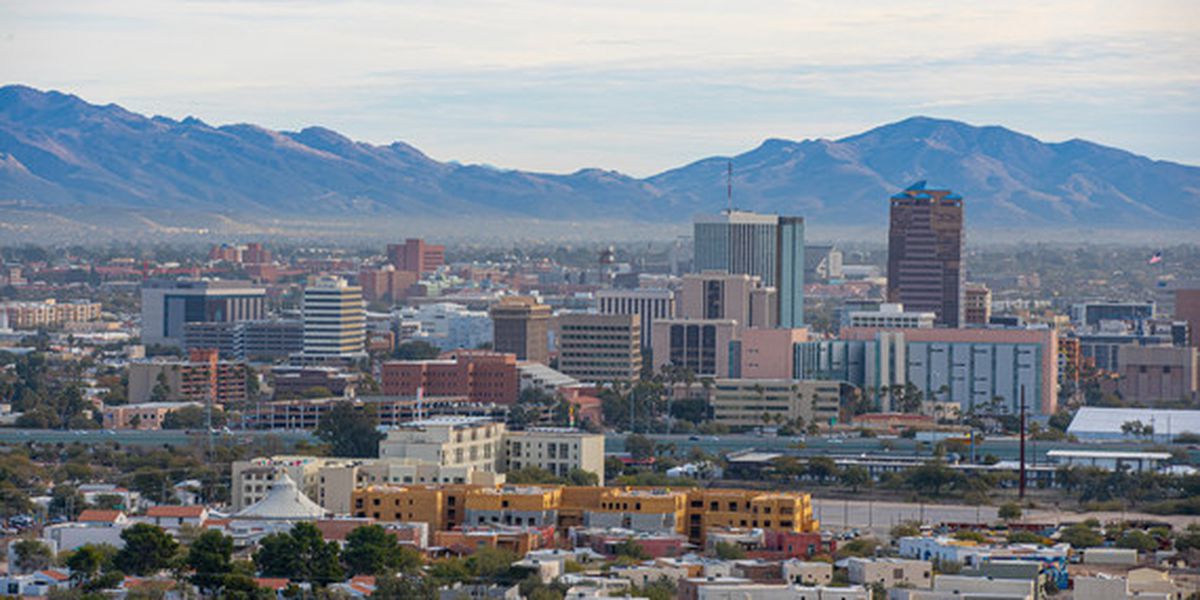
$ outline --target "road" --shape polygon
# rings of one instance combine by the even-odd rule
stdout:
[[[23,444],[28,442],[69,444],[73,443],[94,444],[113,442],[125,445],[185,445],[206,440],[206,435],[202,432],[191,433],[180,430],[151,430],[143,431],[121,430],[117,431],[99,430],[37,430],[0,428],[0,444]],[[267,439],[273,437],[286,444],[293,444],[299,441],[317,441],[308,431],[236,431],[231,433],[216,435],[222,439],[232,439],[240,443],[245,443],[255,439]]]
[[[822,436],[807,436],[804,440],[804,448],[794,448],[797,438],[735,434],[715,436],[701,435],[697,436],[652,434],[648,436],[658,444],[674,444],[677,456],[686,457],[695,446],[710,454],[726,454],[742,450],[755,449],[764,451],[781,452],[798,456],[827,455],[851,455],[886,452],[893,455],[932,457],[932,445],[927,443],[918,451],[916,441],[911,439],[852,438],[834,441]],[[1095,443],[1027,441],[1027,456],[1032,465],[1047,462],[1046,452],[1053,449],[1142,451],[1162,447],[1147,443],[1124,442],[1099,444]],[[988,438],[977,444],[976,453],[979,458],[991,454],[1002,460],[1017,460],[1019,456],[1019,440],[1015,438]],[[608,453],[623,452],[626,434],[613,434],[606,436],[606,449]],[[1200,451],[1188,450],[1193,463],[1200,463]],[[1183,445],[1174,447],[1180,449],[1187,449]],[[885,451],[885,444],[892,447]]]

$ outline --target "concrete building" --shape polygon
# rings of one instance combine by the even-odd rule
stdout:
[[[353,491],[379,485],[421,485],[448,484],[482,486],[495,486],[505,484],[505,474],[481,470],[472,465],[458,466],[445,466],[413,459],[394,460],[372,459],[328,463],[318,469],[316,495],[310,498],[335,515],[348,515],[354,512]]]
[[[128,401],[135,404],[153,401],[168,402],[199,402],[203,404],[213,403],[220,405],[244,402],[247,398],[246,386],[247,370],[245,363],[219,360],[216,350],[191,350],[187,361],[144,360],[130,363],[128,370]],[[166,383],[165,396],[155,398],[155,393],[161,377]]]
[[[810,245],[805,246],[805,282],[824,282],[843,278],[843,252],[831,244]]]
[[[396,303],[401,302],[407,298],[413,286],[419,282],[421,273],[414,271],[398,270],[391,264],[378,268],[369,268],[360,270],[357,276],[357,283],[362,289],[364,300],[369,303],[373,302]]]
[[[381,381],[383,394],[391,396],[416,396],[419,390],[427,397],[452,396],[464,396],[475,402],[506,404],[514,404],[519,397],[520,387],[516,357],[512,354],[479,350],[459,350],[435,360],[405,361],[388,361],[381,366]]]
[[[304,338],[303,359],[308,360],[334,360],[357,359],[365,355],[366,319],[361,287],[349,285],[344,278],[332,277],[319,277],[305,287],[303,304]]]
[[[763,215],[744,211],[728,210],[716,215],[698,215],[694,223],[695,267],[698,272],[712,271],[757,276],[766,287],[775,288],[778,292],[774,299],[773,311],[780,326],[788,328],[804,327],[803,311],[805,266],[804,221],[802,217]]]
[[[808,341],[808,330],[803,328],[789,329],[780,328],[772,329],[750,328],[740,328],[739,339],[732,342],[730,378],[759,379],[792,379],[794,369],[794,345]]]
[[[518,360],[525,360],[549,364],[548,334],[551,311],[550,307],[539,302],[535,298],[524,296],[507,296],[491,307],[490,313],[493,323],[493,347],[496,351],[515,354]]]
[[[714,421],[733,427],[762,427],[794,422],[798,419],[803,419],[804,423],[816,423],[829,424],[840,420],[840,409],[843,399],[848,397],[853,388],[847,384],[834,381],[804,381],[788,379],[765,380],[755,379],[717,379],[711,389],[709,401]]]
[[[504,434],[504,471],[513,471],[531,467],[542,469],[564,478],[574,469],[595,473],[599,479],[599,485],[604,485],[605,477],[604,435],[566,428],[531,428],[523,431],[509,431]]]
[[[1114,321],[1131,323],[1146,320],[1153,318],[1155,310],[1155,302],[1133,302],[1097,300],[1073,304],[1070,312],[1072,322],[1081,327],[1098,327],[1105,321]]]
[[[672,319],[658,321],[653,325],[652,340],[653,367],[656,372],[670,365],[690,370],[697,377],[728,377],[731,372],[731,342],[739,338],[741,329],[737,321],[717,319]]]
[[[1023,579],[1010,579],[956,575],[937,575],[934,580],[932,589],[893,589],[889,595],[889,600],[990,600],[994,599],[1013,600],[1036,600],[1042,596],[1035,580]],[[1074,598],[1091,600],[1093,596],[1083,596],[1076,590]]]
[[[936,324],[941,327],[958,328],[964,323],[964,217],[962,197],[947,190],[928,190],[923,180],[891,197],[888,260],[888,277],[887,298],[889,302],[902,304],[910,310],[921,312],[930,311],[936,314]]]
[[[852,327],[871,327],[893,329],[933,328],[936,315],[932,312],[906,312],[902,304],[882,303],[877,311],[850,311],[847,326]]]
[[[1075,598],[1093,600],[1183,600],[1188,592],[1184,587],[1175,583],[1168,572],[1152,568],[1131,569],[1124,577],[1101,574],[1093,576],[1079,576],[1074,579],[1074,590]]]
[[[1099,450],[1081,450],[1055,449],[1047,452],[1047,458],[1059,465],[1066,467],[1082,467],[1103,469],[1109,471],[1154,472],[1171,459],[1172,455],[1167,452],[1109,451]]]
[[[776,289],[761,284],[761,279],[749,275],[708,271],[696,274],[687,274],[683,278],[678,309],[679,318],[688,320],[717,319],[733,320],[744,327],[774,327],[779,323],[775,297]]]
[[[675,294],[672,290],[659,288],[640,288],[638,289],[604,289],[596,291],[596,308],[599,313],[605,315],[639,315],[641,325],[641,345],[644,350],[649,350],[651,345],[651,328],[655,320],[672,318],[676,315]]]
[[[179,346],[183,343],[184,323],[199,322],[219,322],[251,320],[262,320],[265,316],[265,289],[244,281],[188,280],[164,281],[156,280],[143,283],[141,312],[142,322],[142,342],[147,345],[156,344]]]
[[[1162,404],[1195,404],[1200,397],[1200,350],[1193,346],[1130,346],[1122,349],[1119,355],[1117,390],[1123,401],[1132,404],[1147,406]]]
[[[479,348],[493,343],[493,323],[487,312],[468,309],[465,305],[446,302],[439,302],[403,308],[398,315],[402,323],[416,323],[418,326],[411,339],[427,342],[444,351]]]
[[[287,357],[303,350],[303,322],[298,320],[262,320],[256,321],[222,322],[194,322],[183,324],[183,346],[186,351],[197,349],[216,349],[222,358],[234,360],[273,360]]]
[[[964,296],[964,325],[987,326],[991,318],[991,303],[992,295],[991,290],[984,284],[971,283],[966,285]]]
[[[852,557],[847,560],[848,579],[852,583],[862,585],[881,584],[887,589],[902,586],[929,589],[933,582],[933,567],[931,562],[924,560],[912,560],[892,558],[862,558]]]
[[[631,381],[637,379],[642,368],[640,316],[636,314],[624,315],[605,315],[578,313],[566,313],[558,316],[558,370],[564,374],[583,382],[596,383],[607,383],[617,381]]]
[[[350,463],[349,459],[303,456],[290,456],[282,455],[234,461],[231,466],[231,500],[232,510],[236,512],[263,500],[270,491],[271,487],[281,473],[285,473],[307,497],[314,498],[318,496],[319,470],[328,465],[345,464]]]
[[[927,399],[957,403],[964,413],[976,407],[980,410],[1012,414],[1019,412],[1020,388],[1025,387],[1027,410],[1032,414],[1053,415],[1057,406],[1057,332],[1052,329],[921,329],[887,330],[875,328],[846,328],[839,333],[843,342],[866,342],[863,346],[825,342],[802,344],[798,349],[796,379],[817,379],[852,377],[844,380],[880,396],[891,385],[915,384]]]
[[[436,417],[410,422],[388,431],[387,436],[379,445],[379,458],[384,459],[411,459],[444,466],[471,466],[485,472],[499,472],[503,463],[503,439],[506,429],[502,423],[486,417]]]

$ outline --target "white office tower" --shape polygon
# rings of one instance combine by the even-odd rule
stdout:
[[[345,279],[337,277],[321,277],[314,280],[305,288],[303,306],[304,334],[304,345],[303,354],[305,359],[352,359],[364,356],[365,340],[365,308],[361,287],[348,285]]]

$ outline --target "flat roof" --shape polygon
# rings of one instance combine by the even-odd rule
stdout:
[[[1047,452],[1047,456],[1052,457],[1070,457],[1108,459],[1135,459],[1158,460],[1168,460],[1173,456],[1169,453],[1163,452],[1110,451],[1055,449]]]
[[[1174,435],[1185,432],[1200,433],[1200,410],[1182,410],[1143,408],[1114,408],[1082,407],[1077,412],[1067,430],[1067,434],[1123,434],[1121,427],[1125,422],[1140,421],[1144,424],[1153,426],[1155,435]]]

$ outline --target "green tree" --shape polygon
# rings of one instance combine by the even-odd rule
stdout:
[[[399,360],[429,360],[438,358],[441,352],[437,347],[427,342],[416,340],[399,344],[393,353],[393,357]]]
[[[736,544],[725,542],[718,542],[714,548],[716,556],[722,560],[737,560],[746,558],[746,552],[742,547]]]
[[[191,581],[204,592],[215,596],[225,582],[225,578],[232,569],[233,539],[216,530],[206,530],[189,547],[186,558],[186,563],[193,571]]]
[[[43,542],[31,539],[23,539],[13,543],[13,551],[16,557],[16,566],[19,572],[31,572],[49,567],[54,557],[50,548]]]
[[[823,456],[817,456],[809,459],[805,468],[805,474],[809,477],[823,483],[837,474],[837,467],[835,462],[831,458]]]
[[[299,523],[289,532],[272,534],[264,537],[258,550],[254,554],[254,561],[263,575],[271,577],[285,577],[295,581],[304,582],[319,586],[343,580],[343,570],[340,563],[338,546],[336,542],[325,542],[319,529],[311,523]]]
[[[1075,524],[1062,529],[1059,534],[1059,540],[1069,544],[1074,548],[1084,548],[1100,546],[1104,541],[1104,536],[1083,524]]]
[[[76,549],[66,560],[66,566],[70,569],[73,582],[78,586],[85,586],[90,587],[91,583],[102,570],[110,570],[118,550],[110,545],[102,545],[86,544]]]
[[[1120,548],[1134,549],[1140,552],[1150,552],[1158,549],[1158,544],[1152,536],[1143,531],[1134,529],[1131,529],[1124,532],[1124,534],[1117,540],[1115,545]]]
[[[625,450],[636,460],[644,460],[655,456],[655,443],[644,435],[636,434],[630,434],[625,439]]]
[[[857,493],[860,487],[864,485],[868,485],[871,481],[870,475],[866,468],[858,465],[852,465],[842,470],[839,475],[842,483],[851,487],[853,492]]]
[[[59,484],[53,489],[49,506],[49,514],[53,516],[61,516],[70,520],[75,519],[87,506],[85,499],[73,485]]]
[[[121,571],[127,574],[142,576],[154,574],[169,566],[175,557],[179,547],[175,539],[157,526],[144,523],[138,523],[126,528],[120,535],[125,544],[114,557],[114,565]]]
[[[155,386],[152,388],[149,400],[152,402],[165,402],[169,400],[171,395],[171,390],[165,369],[158,373]]]
[[[1006,502],[999,507],[998,512],[998,516],[1001,520],[1008,521],[1019,520],[1023,514],[1020,505],[1014,502]]]
[[[572,468],[568,473],[566,480],[567,485],[583,487],[599,486],[599,476],[594,472],[578,468]]]
[[[493,581],[508,573],[512,564],[519,558],[514,554],[506,550],[495,548],[482,548],[475,551],[467,560],[467,565],[473,575],[477,578],[486,581]]]
[[[635,540],[630,538],[614,546],[614,551],[617,557],[622,556],[637,560],[646,560],[651,558],[642,545]]]
[[[162,429],[172,430],[205,429],[208,425],[206,408],[199,406],[187,406],[170,412],[163,418]],[[226,422],[226,417],[223,411],[217,408],[212,409],[212,426],[221,428]]]
[[[405,574],[399,575],[389,574],[376,577],[376,588],[371,598],[375,600],[437,600],[439,596],[437,588],[430,579],[419,574]]]
[[[380,525],[368,525],[354,529],[347,535],[345,545],[342,552],[342,559],[347,571],[350,575],[363,574],[375,575],[399,571],[406,573],[416,572],[422,564],[421,555],[414,550],[400,546],[395,535],[388,532]]]
[[[913,468],[905,472],[904,477],[905,485],[919,492],[935,496],[940,495],[946,487],[962,483],[964,477],[940,461],[930,461],[919,467]]]
[[[124,506],[124,497],[117,494],[97,494],[91,503],[92,507],[103,510],[124,510],[130,507]]]
[[[370,405],[359,411],[351,402],[341,402],[320,419],[316,433],[317,437],[331,446],[331,455],[339,457],[373,458],[378,456],[378,445],[384,435],[376,429],[379,421],[375,408]]]

